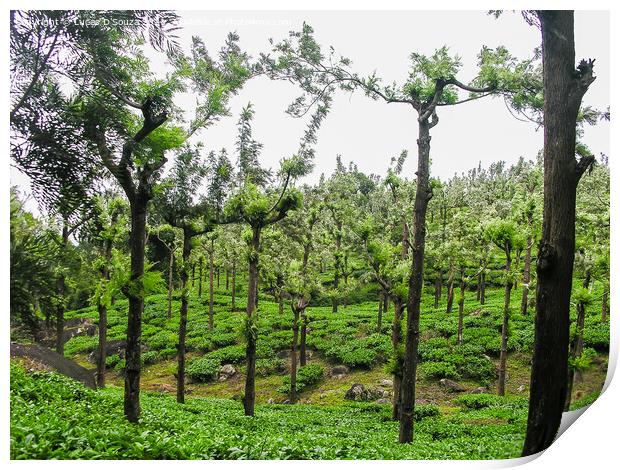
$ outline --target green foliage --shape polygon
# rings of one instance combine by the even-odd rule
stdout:
[[[215,379],[219,371],[221,364],[218,359],[209,357],[200,357],[202,358],[195,359],[188,362],[186,370],[186,373],[189,379],[196,382],[208,382]]]
[[[221,364],[226,363],[232,363],[234,364],[243,362],[246,358],[245,347],[244,345],[233,345],[231,346],[227,346],[207,354],[205,357],[219,361]]]
[[[159,355],[157,351],[147,351],[141,354],[141,361],[143,365],[150,365],[156,362],[159,356]]]
[[[440,362],[433,362],[423,363],[420,365],[420,369],[425,377],[432,378],[440,379],[444,378],[455,379],[461,378],[460,377],[455,365],[449,362]]]
[[[569,357],[569,367],[573,368],[576,371],[583,372],[591,367],[592,362],[597,356],[597,352],[592,348],[585,348],[580,356],[574,357]]]
[[[489,394],[484,393],[480,394],[468,394],[462,395],[455,399],[454,402],[459,405],[465,408],[472,409],[481,409],[496,406],[504,402],[502,398],[496,395]]]
[[[257,359],[256,364],[256,375],[264,377],[271,375],[275,373],[280,373],[284,371],[286,364],[284,360],[276,358],[267,358],[263,359]]]
[[[98,338],[93,336],[74,336],[65,343],[64,351],[66,357],[70,357],[74,356],[79,353],[87,353],[91,352],[96,349],[98,342]]]
[[[310,387],[318,383],[324,376],[324,368],[317,364],[308,364],[308,365],[300,367],[297,372],[297,377],[296,388],[297,392],[301,392]],[[283,378],[284,384],[277,390],[282,393],[289,393],[291,388],[290,380],[290,376],[288,375]]]
[[[122,413],[122,390],[114,388],[98,391],[89,390],[73,380],[55,374],[39,373],[28,376],[22,368],[11,366],[11,459],[326,459],[444,459],[449,458],[492,459],[516,457],[520,455],[524,433],[527,408],[522,405],[468,409],[444,417],[435,405],[419,405],[415,407],[416,431],[416,446],[405,446],[397,443],[398,425],[390,420],[388,406],[360,403],[337,406],[277,405],[257,406],[255,418],[244,420],[242,406],[233,400],[192,399],[180,406],[174,398],[144,392],[141,402],[143,413],[139,424],[128,423]],[[498,424],[479,424],[487,421]]]

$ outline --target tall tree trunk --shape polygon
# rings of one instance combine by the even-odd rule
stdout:
[[[177,403],[184,403],[185,391],[185,364],[187,321],[188,313],[188,299],[189,295],[188,290],[188,270],[189,258],[191,254],[191,237],[188,231],[184,229],[183,249],[182,253],[183,267],[181,271],[181,292],[182,292],[180,313],[179,330],[179,335],[177,349],[178,370],[177,371]]]
[[[232,269],[232,275],[231,296],[231,310],[233,313],[236,309],[236,260],[233,260]]]
[[[211,249],[209,252],[209,315],[208,326],[210,331],[212,331],[214,327],[214,280],[213,276],[214,272],[214,242],[211,238]]]
[[[255,392],[256,337],[254,329],[256,313],[256,302],[258,287],[259,265],[260,235],[260,227],[252,227],[253,234],[249,262],[248,290],[247,307],[247,326],[246,337],[247,341],[246,350],[246,374],[244,404],[245,416],[254,416]]]
[[[216,273],[216,279],[217,287],[219,290],[220,286],[220,267],[218,266]]]
[[[66,305],[66,281],[64,273],[62,271],[57,280],[58,303],[56,315],[56,352],[61,355],[64,355],[64,316]],[[69,228],[66,218],[63,222],[62,233],[62,241],[61,250],[63,255],[63,259],[66,263],[66,253],[69,242]]]
[[[376,331],[380,333],[381,332],[382,322],[383,309],[384,303],[382,297],[386,294],[380,294],[378,310],[377,323]]]
[[[531,257],[532,239],[531,235],[528,235],[526,244],[527,242],[525,257],[524,262],[523,285],[522,297],[521,304],[521,315],[526,316],[528,312],[529,289],[529,285],[531,280]]]
[[[301,313],[301,328],[300,341],[299,360],[300,366],[305,366],[307,363],[307,344],[306,346],[307,340],[307,326],[308,320],[304,309]]]
[[[400,350],[402,339],[402,324],[401,326],[403,311],[402,304],[400,299],[394,299],[394,316],[392,324],[392,338],[393,353],[395,357],[395,361],[399,362]],[[392,420],[400,420],[401,395],[402,371],[398,366],[393,375]]]
[[[192,263],[191,266],[191,286],[193,290],[195,283],[195,267],[196,267],[195,263]]]
[[[334,256],[335,265],[334,270],[334,295],[332,299],[332,312],[337,314],[339,300],[338,298],[339,294],[338,292],[340,276],[341,266],[341,254],[340,250],[341,246],[341,236],[336,236],[336,252]],[[340,224],[337,227],[339,233],[341,229]]]
[[[203,271],[203,266],[204,260],[203,262],[202,256],[199,260],[199,267],[198,272],[199,270],[198,279],[198,297],[201,298],[202,294]]]
[[[481,291],[482,275],[482,271],[480,271],[477,276],[476,296],[476,301],[480,302],[481,298]],[[482,261],[481,259],[480,264],[482,267]]]
[[[172,315],[172,308],[173,286],[173,274],[174,254],[174,250],[171,249],[169,256],[168,286],[167,307],[167,318],[170,319]]]
[[[438,308],[439,306],[439,302],[441,298],[442,291],[443,277],[443,270],[441,269],[440,268],[437,276],[435,280],[435,287],[434,304],[434,308]]]
[[[447,296],[446,313],[451,313],[452,311],[454,295],[454,267],[451,261],[448,275]]]
[[[403,364],[403,377],[401,387],[401,411],[399,435],[399,442],[404,443],[411,442],[413,438],[413,416],[415,400],[415,385],[419,338],[420,307],[423,284],[423,274],[425,239],[425,225],[428,202],[432,196],[432,190],[429,185],[430,122],[421,116],[418,120],[419,124],[417,186],[414,208],[413,227],[412,267],[409,279],[409,290],[407,302],[407,319],[405,352]]]
[[[297,399],[296,383],[297,371],[297,348],[299,329],[299,311],[295,306],[292,310],[294,315],[293,328],[293,337],[291,351],[291,357],[290,388],[289,399],[291,404],[296,403]]]
[[[225,271],[225,287],[227,293],[229,290],[229,270],[228,267]]]
[[[107,306],[99,300],[97,305],[98,311],[98,335],[97,358],[97,364],[96,379],[97,387],[102,388],[105,386],[106,349],[107,323]]]
[[[463,334],[463,318],[464,310],[465,290],[466,286],[465,279],[465,271],[464,267],[461,267],[460,272],[460,295],[458,305],[459,309],[458,316],[457,345],[462,344]]]
[[[609,289],[609,285],[606,281],[605,283],[602,300],[601,316],[601,320],[602,322],[606,322],[607,321],[608,313],[608,301]]]
[[[506,367],[507,353],[508,326],[510,313],[510,296],[513,283],[510,277],[511,265],[512,260],[509,247],[506,247],[505,253],[506,255],[506,276],[504,302],[503,317],[501,336],[500,363],[499,368],[498,395],[505,396]]]
[[[532,366],[528,420],[523,455],[530,455],[544,450],[551,444],[557,433],[566,396],[568,362],[569,316],[575,241],[575,211],[577,182],[585,170],[593,161],[593,157],[583,157],[577,164],[575,159],[576,121],[582,98],[592,81],[592,63],[583,61],[575,71],[574,30],[574,11],[538,11],[541,24],[543,48],[544,116],[544,196],[542,236],[537,259],[537,276],[535,338]]]
[[[96,374],[97,384],[98,388],[103,388],[105,384],[106,352],[107,332],[107,306],[101,302],[101,297],[98,300],[98,333],[97,360],[97,370]],[[105,242],[103,254],[105,261],[101,269],[101,277],[107,284],[110,280],[110,274],[109,267],[111,263],[112,256],[113,240],[109,237]],[[118,222],[115,212],[111,219],[111,225],[113,226]]]
[[[284,312],[284,294],[283,289],[281,286],[278,290],[278,307],[279,315],[282,316]]]
[[[583,351],[583,335],[585,319],[585,309],[586,305],[582,299],[577,304],[576,308],[577,312],[576,327],[576,334],[570,346],[570,357],[574,360],[579,357],[580,357]],[[573,387],[576,373],[574,368],[569,366],[568,375],[567,391],[564,411],[569,411],[571,403]],[[587,272],[583,282],[583,288],[588,289],[590,282],[591,276],[590,272]]]
[[[129,303],[126,347],[125,358],[125,375],[124,408],[125,415],[129,422],[137,423],[140,413],[140,381],[141,363],[140,359],[141,351],[141,320],[144,307],[144,298],[140,288],[130,288],[125,291]],[[131,228],[130,239],[131,261],[131,271],[130,282],[137,284],[141,283],[144,272],[146,229],[147,199],[138,196],[130,200],[131,212]]]
[[[409,243],[409,231],[407,222],[405,217],[403,217],[403,221],[402,225],[403,225],[401,237],[402,237],[401,254],[401,259],[405,259],[408,257]]]
[[[480,284],[480,304],[484,306],[486,299],[486,271],[488,262],[488,258],[484,258],[482,261],[481,279]]]

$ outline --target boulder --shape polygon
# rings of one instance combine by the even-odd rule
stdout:
[[[271,404],[270,405],[275,403],[274,399],[273,398],[269,398],[267,401],[267,404]]]
[[[383,397],[383,391],[375,388],[367,388],[361,384],[353,384],[350,388],[345,394],[344,398],[347,400],[358,401],[372,401]]]
[[[343,365],[337,365],[332,368],[330,372],[330,376],[334,378],[341,378],[348,374],[350,370],[347,366]]]
[[[441,386],[445,387],[448,391],[453,392],[462,392],[466,391],[466,388],[460,384],[456,382],[449,379],[444,378],[439,381],[439,382]]]
[[[488,391],[489,390],[485,387],[478,387],[468,392],[471,394],[476,394],[487,393]]]
[[[235,375],[236,375],[237,371],[233,365],[229,364],[223,364],[219,370],[218,377],[218,381],[223,381],[227,380]]]
[[[388,404],[392,402],[386,398],[381,398],[376,401],[377,404]]]
[[[521,393],[525,391],[525,387],[526,386],[522,385],[517,388],[517,392]]]
[[[383,387],[393,387],[393,381],[388,379],[383,379],[380,381],[380,385]]]

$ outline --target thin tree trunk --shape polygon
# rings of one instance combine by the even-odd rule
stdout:
[[[284,294],[283,289],[281,286],[278,290],[278,308],[279,314],[281,317],[284,313]]]
[[[401,410],[399,436],[399,443],[411,442],[413,438],[413,416],[415,401],[415,386],[419,338],[420,307],[423,284],[423,274],[425,239],[425,225],[428,202],[432,196],[432,190],[429,185],[430,122],[421,116],[418,120],[419,124],[418,151],[417,189],[415,198],[413,224],[413,246],[412,267],[409,279],[409,290],[407,302],[407,316],[406,339],[403,366],[403,377],[401,387]]]
[[[402,326],[401,324],[403,312],[401,301],[395,298],[394,303],[394,316],[392,324],[392,340],[393,352],[395,356],[395,360],[398,361],[400,353],[400,348],[402,340]],[[392,420],[400,420],[401,394],[402,371],[397,366],[397,369],[393,375],[393,386],[392,409]]]
[[[463,318],[464,310],[465,290],[466,286],[465,281],[465,271],[464,267],[461,267],[460,278],[460,295],[458,305],[459,309],[458,316],[457,345],[462,344],[463,334]]]
[[[214,252],[213,239],[211,239],[211,249],[209,252],[209,321],[208,326],[210,331],[212,331],[214,327],[214,281],[213,277],[214,271]]]
[[[570,346],[570,357],[574,360],[579,357],[580,357],[583,351],[583,335],[585,319],[585,304],[583,301],[579,301],[576,308],[577,312],[576,327],[576,333],[571,345]],[[576,373],[574,367],[569,367],[566,399],[564,411],[569,411],[571,403],[573,387]],[[587,272],[583,284],[583,289],[588,289],[591,277],[590,272]]]
[[[226,292],[230,291],[229,290],[229,269],[226,269],[225,272],[225,284]]]
[[[434,308],[438,308],[442,293],[443,275],[443,270],[440,269],[437,276],[435,280],[435,289],[434,304]]]
[[[184,403],[185,393],[185,364],[187,321],[188,313],[188,298],[189,296],[187,287],[188,281],[188,268],[189,258],[191,254],[191,237],[188,231],[184,229],[183,249],[182,250],[183,268],[181,272],[181,292],[182,292],[180,313],[179,330],[179,335],[177,349],[177,359],[178,363],[177,378],[177,403]]]
[[[231,309],[233,313],[236,309],[236,260],[233,260],[232,269],[232,275],[231,296],[232,302]]]
[[[481,289],[482,275],[482,271],[478,273],[477,277],[476,296],[476,301],[480,302],[481,298]],[[482,259],[480,262],[480,263],[482,267]]]
[[[521,304],[521,315],[525,316],[528,312],[529,289],[529,285],[531,280],[531,258],[532,238],[530,234],[527,239],[527,243],[525,257],[524,262],[523,285],[522,297]]]
[[[506,275],[505,292],[501,338],[500,361],[499,370],[498,391],[498,395],[505,396],[506,367],[507,355],[508,326],[510,311],[510,298],[512,286],[513,284],[510,278],[511,262],[512,261],[509,248],[506,248]]]
[[[341,266],[341,254],[340,250],[341,246],[341,237],[337,235],[336,240],[336,252],[334,256],[335,265],[334,270],[334,295],[332,299],[332,312],[337,314],[338,310],[338,305],[339,301],[338,297],[339,293],[338,292],[340,276]],[[341,224],[338,224],[337,227],[339,233],[341,229]]]
[[[218,266],[216,273],[216,279],[217,287],[219,290],[220,286],[220,267]]]
[[[544,120],[544,196],[542,236],[537,259],[537,274],[535,339],[532,365],[528,419],[523,455],[529,455],[543,451],[551,444],[557,434],[566,397],[567,383],[569,332],[569,316],[575,241],[575,212],[577,183],[585,170],[591,163],[594,157],[584,157],[577,163],[575,159],[576,122],[581,100],[592,80],[592,63],[583,61],[575,71],[574,28],[574,11],[538,11],[541,25],[543,44]]]
[[[307,326],[308,320],[304,309],[301,314],[301,320],[302,318],[301,324],[300,345],[299,358],[300,366],[305,366],[307,363],[307,348],[306,344],[307,340]]]
[[[401,254],[401,259],[405,259],[408,257],[409,243],[409,233],[408,224],[406,223],[406,219],[407,218],[403,217],[403,221],[402,225],[403,225],[401,237],[402,237]]]
[[[64,316],[66,305],[66,281],[64,273],[61,273],[57,280],[57,290],[59,298],[56,315],[56,352],[61,355],[64,355]],[[62,244],[61,248],[64,260],[69,242],[69,228],[66,220],[63,221],[62,236]]]
[[[252,251],[249,258],[248,296],[247,301],[247,316],[248,330],[246,334],[247,343],[246,348],[246,374],[244,404],[245,416],[254,416],[255,392],[256,338],[254,331],[254,327],[256,312],[256,302],[258,286],[259,266],[260,232],[260,227],[252,227],[253,235],[251,247]]]
[[[199,260],[199,267],[198,272],[199,270],[198,279],[198,297],[201,298],[202,294],[203,271],[203,266],[204,260],[203,262],[202,256]]]
[[[103,388],[105,385],[106,350],[107,322],[107,307],[99,300],[97,305],[98,309],[98,335],[97,358],[97,363],[96,380],[98,388]]]
[[[480,304],[484,306],[486,299],[486,271],[485,273],[486,267],[486,261],[481,274],[480,299]]]
[[[141,331],[141,320],[144,307],[144,299],[140,289],[126,289],[129,305],[125,360],[125,376],[124,409],[125,415],[130,422],[137,423],[140,413]],[[131,212],[131,231],[130,236],[131,258],[131,271],[130,282],[139,283],[143,277],[144,271],[146,228],[147,200],[137,196],[134,200],[130,200]]]
[[[377,323],[377,327],[376,328],[377,332],[381,332],[383,308],[384,304],[382,297],[382,296],[386,294],[380,294],[379,304],[378,309]]]
[[[170,249],[169,261],[168,284],[167,310],[167,316],[169,320],[172,315],[172,308],[173,286],[173,272],[174,254],[174,250]]]
[[[447,288],[448,288],[447,296],[446,313],[451,313],[452,311],[454,295],[454,268],[451,262],[448,275],[448,284]]]
[[[193,290],[195,283],[195,263],[192,263],[191,268],[191,286]]]
[[[97,386],[102,389],[105,385],[106,352],[107,334],[107,306],[101,303],[101,298],[98,301],[98,330],[97,365],[97,374],[96,372]],[[105,262],[101,269],[101,275],[103,280],[107,283],[110,279],[110,272],[108,267],[111,263],[113,243],[112,239],[108,238],[105,243],[104,252],[104,256]],[[111,226],[116,225],[117,221],[116,212],[111,217]]]
[[[293,338],[291,352],[291,365],[290,386],[290,390],[289,399],[291,404],[296,403],[297,399],[296,383],[297,371],[297,346],[299,330],[299,312],[297,308],[293,308],[294,319],[293,324]]]

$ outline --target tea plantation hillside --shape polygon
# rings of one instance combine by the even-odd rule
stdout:
[[[390,315],[386,315],[381,332],[376,332],[377,314],[375,301],[350,305],[334,315],[329,307],[309,308],[310,324],[307,341],[312,352],[308,365],[298,371],[302,404],[277,404],[287,399],[288,365],[286,355],[291,339],[289,309],[280,316],[277,304],[263,298],[259,304],[259,351],[256,417],[245,417],[239,399],[243,390],[244,354],[241,330],[243,311],[230,312],[231,298],[220,288],[215,298],[215,329],[209,333],[207,325],[207,306],[195,294],[191,298],[188,332],[191,351],[188,367],[190,397],[185,405],[175,403],[175,349],[178,317],[166,318],[166,296],[151,296],[146,303],[143,333],[144,351],[142,418],[137,428],[125,421],[122,404],[122,360],[115,354],[108,357],[108,388],[94,391],[66,377],[43,371],[28,372],[21,364],[11,366],[11,458],[58,458],[168,458],[267,459],[271,458],[458,459],[490,459],[518,457],[521,450],[527,414],[527,385],[529,378],[529,352],[532,342],[532,318],[512,315],[507,397],[494,395],[502,297],[502,290],[490,290],[487,303],[481,307],[468,292],[463,345],[455,345],[456,314],[448,314],[425,303],[420,351],[421,373],[416,411],[416,443],[403,445],[397,443],[398,423],[392,420],[389,401]],[[590,402],[597,396],[605,376],[608,338],[607,325],[599,323],[594,307],[586,322],[585,343],[591,352],[580,382],[576,383],[574,409]],[[96,336],[75,336],[66,343],[66,355],[91,368],[88,357],[96,345]],[[109,314],[110,343],[124,338],[126,303],[119,300]],[[345,400],[344,395],[354,382],[380,394],[368,403]],[[223,381],[217,379],[222,364],[232,364],[237,373]],[[460,393],[440,385],[442,377],[452,380],[468,392]],[[70,312],[73,318],[95,318],[95,309]],[[331,374],[335,365],[346,366],[344,375]]]
[[[335,314],[327,307],[310,307],[308,332],[309,366],[299,371],[302,378],[306,369],[306,388],[301,382],[301,401],[316,404],[341,403],[348,388],[355,382],[372,387],[390,378],[392,308],[383,315],[381,331],[377,332],[377,302],[364,302],[343,307]],[[500,348],[503,299],[503,289],[489,289],[485,306],[476,301],[474,292],[466,292],[463,343],[456,345],[458,312],[445,313],[445,304],[434,310],[431,295],[425,296],[421,327],[420,359],[421,389],[418,401],[437,402],[451,395],[439,384],[440,378],[456,381],[468,391],[483,387],[495,394],[496,368]],[[215,320],[213,332],[208,329],[208,297],[199,298],[194,292],[190,298],[187,341],[189,392],[197,396],[240,398],[243,388],[245,349],[243,335],[245,300],[239,294],[236,312],[231,312],[231,299],[223,287],[214,294]],[[280,315],[277,304],[266,296],[259,301],[258,328],[257,401],[264,403],[268,401],[281,402],[285,400],[290,358],[292,314],[287,306]],[[176,365],[175,357],[178,332],[178,300],[173,303],[173,316],[167,319],[165,295],[154,295],[146,300],[142,332],[144,369],[142,379],[147,390],[174,392]],[[574,398],[578,399],[600,390],[605,377],[610,324],[601,322],[596,300],[588,310],[584,333],[584,352],[578,365],[582,372],[582,380],[575,384]],[[533,317],[512,313],[510,323],[508,345],[509,354],[507,392],[527,397],[530,355],[533,342]],[[74,336],[65,344],[65,355],[88,367],[94,367],[92,361],[98,338],[94,336]],[[118,301],[109,313],[108,341],[112,343],[124,340],[126,327],[126,301]],[[107,382],[122,385],[123,361],[117,352],[107,357],[108,371]],[[88,308],[68,313],[68,317],[97,319],[96,309]],[[218,374],[223,364],[232,364],[236,373],[225,380],[218,380]],[[345,366],[346,375],[331,373],[334,366]],[[518,312],[519,297],[512,297],[513,312]],[[596,285],[592,298],[600,298],[600,286]]]
[[[441,410],[433,405],[418,406],[416,410],[416,444],[397,444],[398,422],[391,421],[389,408],[381,405],[360,403],[331,406],[291,405],[258,405],[255,417],[244,417],[241,403],[225,399],[196,398],[183,405],[177,404],[173,397],[151,392],[143,394],[141,422],[137,427],[127,422],[122,413],[122,389],[113,387],[95,392],[70,379],[53,373],[37,372],[29,375],[21,367],[11,366],[11,459],[215,459],[380,459],[507,458],[519,456],[527,410],[527,399],[500,398],[490,395],[464,395],[454,401],[453,407]]]

